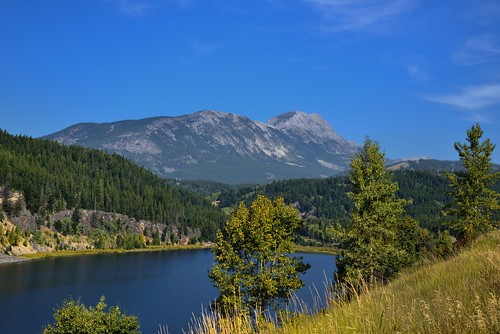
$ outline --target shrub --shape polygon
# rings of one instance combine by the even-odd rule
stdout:
[[[49,324],[44,330],[43,334],[70,334],[74,333],[83,334],[140,334],[139,327],[139,323],[137,317],[124,315],[117,306],[111,307],[106,311],[107,305],[106,305],[104,295],[95,307],[87,307],[79,301],[68,300],[63,303],[62,307],[56,310],[54,314],[55,321],[54,325]]]

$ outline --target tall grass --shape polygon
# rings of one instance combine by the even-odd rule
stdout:
[[[194,318],[187,332],[188,334],[232,333],[238,334],[261,333],[385,333],[500,333],[500,231],[496,230],[481,239],[471,248],[463,251],[451,259],[407,270],[390,284],[376,287],[370,289],[366,287],[359,293],[353,290],[351,300],[332,299],[329,307],[313,315],[306,305],[296,299],[292,308],[301,312],[283,312],[272,320],[268,317],[252,319],[242,314],[228,319],[215,312],[206,311],[198,318]]]

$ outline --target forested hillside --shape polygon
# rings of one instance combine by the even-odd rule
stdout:
[[[70,209],[84,209],[118,213],[140,220],[145,220],[167,225],[174,225],[179,229],[196,228],[201,230],[201,238],[205,240],[214,240],[217,229],[224,219],[223,213],[200,195],[168,185],[165,181],[147,170],[118,155],[112,155],[93,149],[62,145],[55,142],[22,136],[13,136],[4,131],[0,131],[0,185],[4,194],[15,190],[21,193],[27,209],[36,216],[39,224],[43,224],[47,214]],[[9,215],[14,208],[10,208],[8,201],[4,201],[3,210]]]
[[[347,192],[351,191],[348,175],[321,179],[301,179],[277,181],[266,185],[241,187],[237,189],[229,189],[221,192],[218,198],[220,207],[232,207],[242,200],[248,205],[259,193],[272,198],[281,195],[287,203],[294,203],[307,221],[302,231],[303,235],[322,241],[329,241],[325,233],[326,227],[336,223],[347,224],[349,219],[349,213],[352,207],[352,203],[347,196]],[[449,182],[445,174],[437,172],[404,170],[394,172],[394,179],[399,185],[398,195],[402,198],[411,199],[413,203],[406,207],[406,213],[419,221],[420,226],[435,232],[443,229],[442,224],[443,220],[442,211],[451,200],[448,195],[449,189]],[[493,186],[496,191],[500,191],[500,181]]]

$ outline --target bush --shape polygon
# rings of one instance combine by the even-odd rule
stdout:
[[[16,227],[12,230],[8,231],[7,236],[8,241],[10,245],[17,246],[21,240],[22,230],[17,227]]]
[[[140,334],[139,327],[139,323],[137,317],[133,316],[129,316],[122,314],[117,306],[109,308],[108,313],[106,310],[107,306],[105,302],[105,298],[103,296],[95,307],[87,307],[79,301],[68,300],[63,303],[62,307],[55,311],[54,315],[55,321],[54,325],[49,324],[44,330],[43,334],[70,334],[74,333],[83,334]]]

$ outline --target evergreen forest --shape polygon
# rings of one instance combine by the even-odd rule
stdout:
[[[260,194],[272,198],[282,196],[286,203],[292,203],[301,213],[305,221],[301,234],[303,238],[298,241],[303,242],[307,241],[313,242],[330,243],[332,239],[327,232],[328,227],[338,224],[346,227],[350,222],[350,213],[354,204],[346,194],[352,191],[348,175],[339,176],[321,179],[301,179],[276,181],[266,185],[250,186],[243,186],[236,189],[225,189],[218,195],[219,207],[234,207],[241,201],[248,205]],[[413,201],[405,207],[406,214],[416,219],[421,227],[436,234],[449,227],[444,225],[445,219],[442,212],[451,201],[449,183],[446,173],[442,171],[416,170],[401,170],[392,172],[392,179],[399,184],[398,197]],[[497,180],[491,189],[500,192],[500,181]],[[496,211],[494,219],[499,219],[500,214]]]
[[[49,214],[65,210],[78,210],[82,209],[123,214],[129,217],[156,223],[163,226],[173,225],[182,233],[189,228],[199,230],[199,240],[214,240],[217,232],[225,218],[225,214],[202,196],[193,192],[169,185],[162,179],[151,172],[116,154],[112,155],[98,150],[73,146],[65,146],[52,141],[37,139],[25,136],[14,136],[0,130],[0,185],[3,197],[3,211],[8,215],[15,215],[24,206],[36,217],[38,225],[44,225]],[[13,191],[21,192],[23,204],[9,205],[8,195]]]

